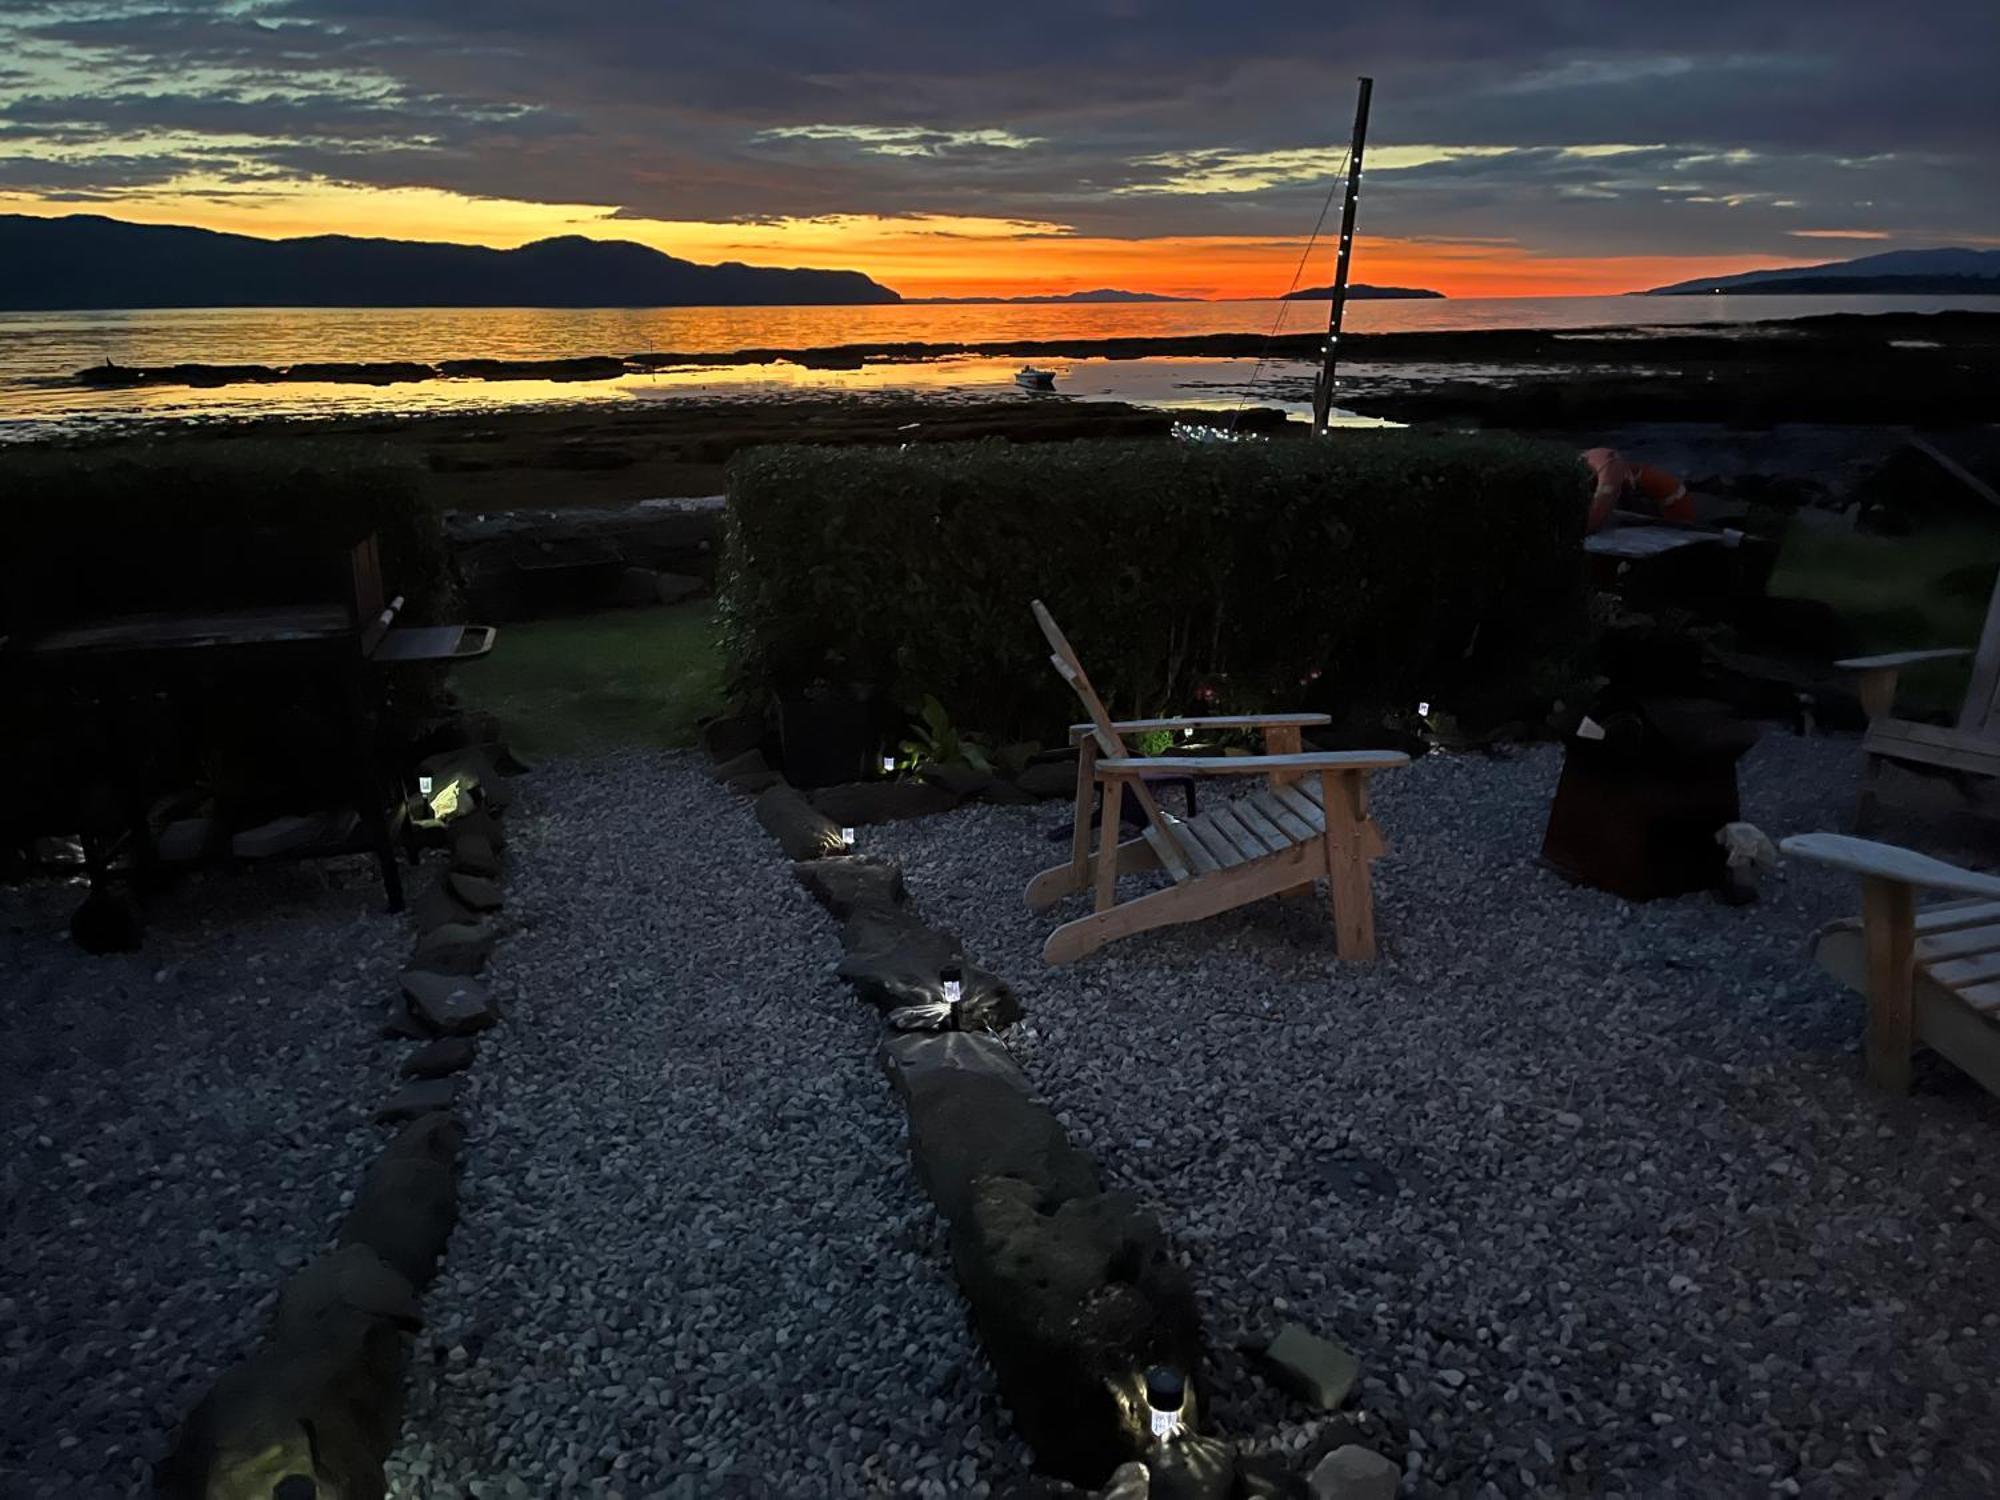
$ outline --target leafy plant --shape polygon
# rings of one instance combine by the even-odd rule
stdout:
[[[960,731],[952,722],[941,702],[932,694],[923,697],[914,735],[901,743],[898,769],[916,769],[928,766],[963,764],[983,772],[992,772],[993,763],[983,743],[975,737]]]

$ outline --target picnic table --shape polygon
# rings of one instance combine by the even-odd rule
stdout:
[[[375,728],[384,667],[465,660],[487,654],[496,636],[492,627],[455,625],[408,628],[395,625],[404,600],[383,598],[377,543],[372,534],[353,544],[345,560],[343,597],[213,608],[154,609],[119,614],[21,620],[0,641],[0,665],[22,690],[31,687],[54,696],[68,716],[90,721],[116,753],[110,770],[122,809],[124,831],[141,871],[149,874],[157,859],[148,823],[150,707],[161,701],[240,701],[277,678],[311,687],[335,730],[346,772],[338,798],[355,816],[339,836],[286,849],[287,857],[306,858],[372,850],[377,858],[390,911],[400,910],[404,900],[394,844],[407,804],[385,775],[377,753]],[[86,840],[86,855],[94,891],[108,879],[114,850]]]

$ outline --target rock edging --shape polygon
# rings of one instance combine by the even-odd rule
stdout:
[[[160,1500],[314,1500],[383,1500],[386,1464],[400,1433],[410,1338],[424,1327],[419,1295],[434,1280],[458,1214],[458,1175],[466,1128],[454,1113],[459,1075],[477,1056],[471,1036],[500,1020],[486,986],[475,978],[498,936],[504,832],[498,817],[510,798],[487,756],[462,749],[423,762],[438,805],[452,808],[427,832],[450,852],[447,867],[411,910],[418,941],[382,1027],[384,1036],[423,1042],[398,1068],[404,1082],[372,1115],[376,1123],[401,1126],[364,1178],[328,1249],[283,1283],[271,1321],[252,1353],[217,1379],[184,1419],[154,1477]]]

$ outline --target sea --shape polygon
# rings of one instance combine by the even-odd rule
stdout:
[[[857,369],[827,370],[786,362],[708,362],[594,381],[438,379],[383,385],[280,383],[100,390],[76,383],[76,372],[108,360],[123,365],[409,361],[490,358],[517,360],[670,352],[701,354],[902,342],[961,344],[1015,340],[1299,333],[1326,327],[1326,302],[1231,301],[1099,304],[897,304],[875,306],[615,309],[479,308],[336,308],[175,309],[0,313],[0,441],[165,423],[224,422],[267,417],[364,417],[690,399],[774,399],[803,394],[902,392],[944,397],[1050,399],[1018,391],[1012,380],[1021,360],[955,355],[920,361],[871,360]],[[1850,313],[2000,310],[1992,297],[1715,295],[1665,298],[1607,297],[1358,300],[1348,305],[1344,327],[1355,332],[1622,328],[1641,341],[1648,330]],[[1255,403],[1302,410],[1309,399],[1309,367],[1297,360],[1148,358],[1043,360],[1057,374],[1056,398],[1215,408]],[[1456,367],[1435,373],[1505,379],[1505,369]]]

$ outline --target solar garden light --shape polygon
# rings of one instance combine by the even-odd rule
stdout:
[[[843,849],[850,851],[855,847],[856,831],[853,826],[842,826],[840,830],[840,840]]]
[[[431,797],[434,785],[434,778],[430,775],[426,774],[418,776],[418,788],[420,796],[427,800]]]
[[[1186,1381],[1182,1372],[1167,1366],[1154,1366],[1145,1374],[1145,1396],[1149,1414],[1151,1436],[1158,1445],[1165,1446],[1183,1431],[1184,1423],[1182,1415],[1186,1400]]]
[[[896,768],[895,756],[891,755],[883,755],[880,759],[880,769],[885,774],[893,774]]]
[[[939,972],[941,991],[941,1002],[944,1008],[949,1029],[959,1029],[959,1009],[963,995],[962,967],[956,964],[942,966]]]

